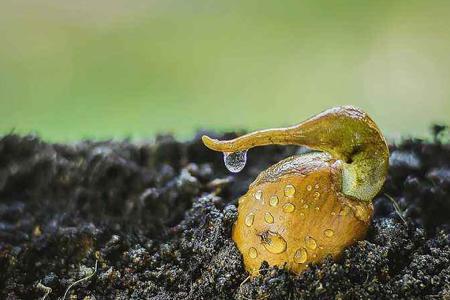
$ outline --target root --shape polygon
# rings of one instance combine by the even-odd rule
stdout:
[[[66,297],[70,289],[76,285],[84,281],[89,280],[92,276],[96,274],[98,266],[98,260],[96,260],[95,265],[94,271],[90,274],[74,282],[70,285],[69,285],[64,294],[62,298],[59,298],[63,300],[66,298]]]
[[[394,208],[397,214],[401,219],[404,223],[406,227],[407,226],[407,222],[404,216],[403,217],[403,212],[400,208],[398,204],[393,197],[386,193],[383,194],[391,201]]]
[[[48,295],[52,292],[52,289],[51,288],[44,285],[39,281],[36,286],[36,288],[45,292],[45,293],[41,299],[41,300],[45,300]]]

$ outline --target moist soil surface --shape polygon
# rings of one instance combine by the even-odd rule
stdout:
[[[222,154],[205,149],[198,136],[189,142],[179,142],[169,136],[160,136],[150,143],[83,141],[72,145],[48,144],[33,136],[8,135],[0,138],[0,299],[291,299],[450,299],[450,145],[441,143],[437,137],[431,142],[409,139],[391,147],[389,176],[384,188],[374,200],[375,213],[367,237],[346,249],[338,261],[327,259],[321,264],[312,265],[299,276],[263,263],[258,277],[250,278],[244,269],[241,256],[231,238],[231,228],[237,216],[237,201],[260,171],[286,157],[304,152],[304,148],[271,146],[251,149],[246,169],[234,176],[224,168]],[[226,139],[235,134],[225,134]]]

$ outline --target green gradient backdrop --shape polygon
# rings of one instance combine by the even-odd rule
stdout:
[[[197,128],[225,129],[242,128],[252,129],[294,124],[326,108],[340,104],[354,104],[367,110],[389,136],[426,134],[431,122],[450,123],[450,1],[220,1],[97,1],[1,0],[0,5],[0,132],[35,132],[52,141],[70,141],[86,137],[97,138],[148,138],[159,132],[174,132],[178,137],[189,138]]]

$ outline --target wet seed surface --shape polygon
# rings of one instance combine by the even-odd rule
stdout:
[[[347,249],[339,262],[326,261],[322,264],[309,266],[309,270],[298,276],[262,264],[261,277],[247,280],[240,254],[231,239],[231,227],[237,216],[237,201],[257,174],[271,163],[296,153],[297,147],[269,147],[252,149],[248,166],[232,178],[224,166],[222,156],[205,148],[198,139],[183,144],[167,136],[158,137],[156,143],[135,145],[127,142],[84,142],[73,146],[47,144],[36,138],[11,135],[0,139],[0,299],[41,299],[51,287],[47,300],[62,297],[68,285],[92,273],[97,260],[98,267],[95,275],[71,288],[66,298],[107,299],[332,299],[336,298],[353,299],[442,299],[449,296],[450,278],[450,146],[441,144],[407,140],[397,147],[391,147],[391,167],[385,188],[374,201],[375,214],[367,239]],[[293,260],[300,265],[320,250],[320,244],[305,240],[304,245],[295,250]],[[283,238],[269,233],[262,242],[263,250],[285,253]],[[242,201],[264,201],[267,208],[285,209],[285,202],[262,195],[253,195]],[[334,240],[336,233],[326,230],[313,240]],[[296,197],[296,191],[286,187],[278,197]],[[240,167],[244,159],[242,155],[229,158],[235,168]],[[300,216],[306,210],[315,210],[314,206],[306,207],[302,204],[293,209]],[[321,188],[311,184],[307,189],[313,197]],[[257,258],[259,250],[248,248],[249,256]],[[249,217],[245,224],[251,229],[253,220]],[[395,208],[384,192],[397,202]],[[336,216],[345,215],[348,211],[335,211]],[[264,212],[257,217],[265,218]]]

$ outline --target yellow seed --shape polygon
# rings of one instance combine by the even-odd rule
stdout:
[[[285,251],[287,247],[287,244],[285,240],[280,234],[269,231],[262,236],[263,242],[262,242],[265,249],[271,253],[276,254],[277,254],[281,253]]]
[[[271,197],[269,201],[269,204],[274,207],[277,206],[277,205],[279,201],[278,197],[275,195]]]
[[[334,235],[334,231],[331,229],[327,229],[324,231],[324,235],[327,237],[332,237]]]
[[[295,187],[293,185],[289,184],[285,186],[284,193],[286,197],[293,197],[295,193]]]
[[[264,216],[264,220],[268,223],[273,223],[274,221],[274,219],[272,215],[268,212],[266,212]]]
[[[291,203],[287,203],[283,205],[283,211],[287,213],[291,213],[295,210],[295,206]]]
[[[252,223],[253,225],[255,215],[253,213],[249,213],[246,217],[245,219],[245,223],[248,227],[252,226]]]
[[[306,236],[305,239],[305,243],[307,247],[308,248],[312,250],[313,250],[317,248],[317,244],[314,238],[310,237],[311,236]]]
[[[304,215],[305,214],[301,212],[299,215],[301,216],[299,217],[303,217]]]
[[[257,250],[253,247],[251,247],[248,252],[248,253],[250,257],[251,258],[255,259],[258,255],[258,254]]]
[[[307,252],[305,248],[301,248],[297,250],[294,255],[294,261],[297,263],[302,264],[306,262],[308,257]]]
[[[284,266],[298,274],[309,264],[313,264],[327,255],[337,259],[343,250],[352,241],[363,238],[371,219],[373,208],[370,202],[380,188],[380,182],[384,182],[389,158],[385,141],[376,124],[362,111],[353,107],[339,107],[324,112],[313,119],[288,128],[253,132],[242,138],[228,141],[220,141],[203,136],[202,139],[208,148],[220,151],[231,151],[225,153],[225,162],[228,166],[233,159],[239,164],[245,157],[246,150],[256,145],[271,144],[281,140],[286,143],[299,143],[299,138],[310,147],[330,153],[330,155],[314,154],[302,157],[292,157],[274,165],[261,173],[249,187],[246,196],[238,210],[238,222],[233,226],[231,235],[243,257],[245,268],[253,276],[259,275],[258,269],[264,259],[269,266]],[[351,156],[353,177],[342,179],[342,172],[345,163],[339,159],[361,151],[359,145],[365,145],[361,155]],[[266,246],[261,237],[270,230],[282,236],[266,240]],[[254,214],[250,227],[245,223],[249,213]],[[285,213],[288,202],[294,206],[293,213]],[[325,230],[335,230],[331,238],[327,236],[331,235]],[[275,201],[271,199],[275,194],[279,198]],[[296,261],[305,261],[300,265]],[[330,132],[329,128],[338,129]],[[280,254],[273,254],[280,251],[284,251]]]

